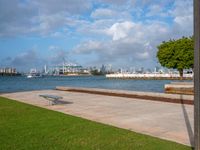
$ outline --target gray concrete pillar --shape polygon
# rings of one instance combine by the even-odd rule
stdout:
[[[194,144],[195,150],[200,150],[200,0],[194,0],[194,36],[195,42],[194,59]]]

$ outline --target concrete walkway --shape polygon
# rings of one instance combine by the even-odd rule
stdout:
[[[108,96],[99,95],[83,93],[78,93],[62,91],[52,90],[45,90],[41,91],[22,92],[5,94],[1,95],[1,96],[13,99],[30,104],[61,112],[72,115],[81,117],[103,123],[130,130],[137,132],[142,133],[169,140],[188,145],[193,145],[193,106],[191,105],[176,104],[144,100],[133,98],[128,98]],[[49,102],[43,98],[38,96],[41,94],[49,94],[53,95],[62,96],[65,103],[60,104],[56,105],[49,105]]]

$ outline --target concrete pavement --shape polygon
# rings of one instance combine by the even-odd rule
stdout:
[[[129,98],[108,96],[91,94],[83,93],[77,93],[64,91],[50,90],[41,90],[43,91],[38,91],[22,92],[5,94],[1,95],[1,96],[17,100],[26,103],[49,109],[72,115],[81,117],[103,123],[126,129],[160,138],[169,140],[188,145],[193,145],[193,105],[189,105],[152,101],[144,100],[133,98]],[[64,101],[69,103],[65,103],[56,105],[49,105],[49,102],[43,98],[38,96],[41,94],[48,94],[62,96]]]

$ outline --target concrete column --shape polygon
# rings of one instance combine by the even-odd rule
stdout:
[[[200,0],[194,0],[194,34],[195,42],[194,59],[194,144],[195,150],[200,150]]]

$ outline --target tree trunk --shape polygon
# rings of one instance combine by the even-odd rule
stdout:
[[[183,69],[179,69],[178,71],[179,71],[181,81],[183,78]]]

